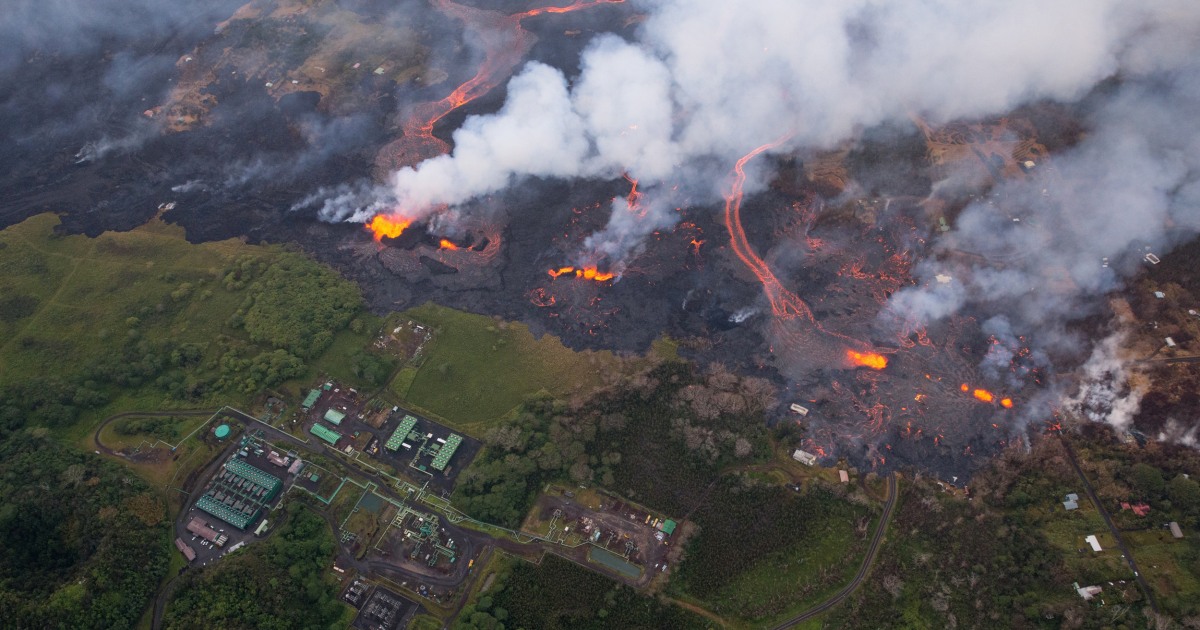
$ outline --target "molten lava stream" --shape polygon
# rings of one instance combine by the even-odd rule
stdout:
[[[741,221],[740,211],[744,195],[745,165],[758,155],[785,142],[789,136],[784,136],[778,140],[758,147],[738,160],[734,168],[734,178],[730,193],[725,199],[724,214],[725,224],[729,232],[731,247],[738,258],[751,270],[761,283],[777,322],[783,322],[799,320],[827,336],[837,338],[844,348],[841,360],[851,367],[866,367],[879,370],[886,368],[888,358],[872,350],[868,344],[842,335],[824,330],[816,320],[807,304],[797,295],[787,290],[773,273],[765,261],[755,253],[750,244]],[[795,339],[795,334],[783,332],[785,336]]]
[[[521,13],[509,15],[455,3],[450,0],[432,0],[434,6],[445,14],[463,21],[466,31],[475,35],[474,39],[485,44],[484,60],[474,75],[441,100],[419,103],[412,107],[406,120],[402,125],[403,135],[380,150],[376,160],[377,167],[385,171],[393,171],[449,152],[449,145],[432,133],[437,122],[455,110],[488,93],[513,72],[533,46],[534,36],[521,25],[524,19],[544,14],[562,14],[605,4],[621,3],[625,0],[578,0],[570,5],[535,8]],[[381,239],[380,232],[372,228],[377,240]],[[383,232],[384,236],[394,237],[400,235]],[[392,215],[389,220],[396,221],[399,217]]]
[[[370,222],[365,225],[366,229],[372,232],[376,241],[382,241],[383,237],[392,238],[397,238],[411,225],[412,221],[395,214],[378,214]]]

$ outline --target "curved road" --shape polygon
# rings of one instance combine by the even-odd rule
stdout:
[[[892,474],[888,479],[888,497],[884,505],[879,525],[871,541],[865,557],[854,579],[831,597],[823,602],[775,626],[775,630],[790,628],[823,613],[839,604],[861,585],[868,573],[880,549],[884,536],[898,497],[896,475]]]
[[[173,410],[169,411],[134,411],[119,413],[105,418],[99,425],[92,436],[96,449],[107,455],[115,457],[122,457],[118,453],[103,444],[100,439],[100,433],[107,425],[116,420],[124,418],[133,417],[192,416],[212,416],[220,410]]]

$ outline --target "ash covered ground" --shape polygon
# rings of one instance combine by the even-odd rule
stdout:
[[[851,102],[771,92],[791,58],[757,60],[740,48],[728,52],[769,96],[748,103],[689,92],[688,52],[664,23],[685,3],[574,3],[565,11],[435,2],[225,2],[188,9],[142,0],[134,8],[155,18],[134,26],[100,2],[91,22],[24,31],[1,60],[0,121],[13,140],[0,149],[0,222],[7,226],[42,211],[62,214],[64,231],[92,234],[138,226],[174,200],[164,219],[184,225],[191,241],[243,236],[254,242],[294,242],[358,282],[381,313],[430,301],[526,323],[575,347],[639,352],[663,334],[679,340],[688,357],[770,377],[781,388],[776,421],[795,421],[789,403],[807,406],[808,449],[881,470],[911,465],[949,477],[969,475],[980,459],[1074,411],[1107,420],[1123,392],[1098,393],[1082,366],[1096,359],[1095,342],[1117,330],[1104,300],[1146,269],[1145,252],[1165,252],[1195,235],[1194,170],[1172,154],[1195,144],[1190,134],[1170,136],[1173,116],[1185,118],[1196,76],[1194,59],[1177,51],[1150,51],[1159,68],[1129,63],[1072,78],[1005,77],[1019,94],[960,107],[943,105],[954,93],[912,96],[879,77],[871,86],[887,104],[840,118],[831,112]],[[600,121],[637,131],[637,120],[665,90],[668,132],[645,144],[671,156],[650,160],[650,148],[624,154]],[[891,67],[871,59],[871,40],[885,57],[892,32],[888,20],[849,15],[827,17],[868,55],[844,74]],[[363,226],[374,215],[405,221],[406,229],[377,241]],[[757,8],[711,37],[751,38]],[[44,24],[55,9],[22,4],[13,23]],[[440,188],[427,182],[434,162],[458,175]],[[720,115],[690,120],[711,109],[742,125],[727,143]],[[1139,111],[1166,112],[1162,128],[1135,122]],[[701,21],[721,11],[702,1],[689,16]],[[682,140],[715,128],[702,151]],[[779,9],[800,27],[803,9]],[[584,148],[568,152],[578,125]],[[609,78],[606,64],[635,70]],[[594,104],[612,92],[612,112]],[[1142,26],[1166,29],[1155,13]],[[740,70],[715,64],[714,77]],[[893,17],[906,31],[907,7]],[[1105,47],[1129,46],[1115,35]]]

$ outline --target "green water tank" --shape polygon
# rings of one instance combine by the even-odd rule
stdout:
[[[225,439],[230,435],[231,431],[230,427],[226,424],[222,424],[216,428],[215,432],[215,436],[219,439]]]

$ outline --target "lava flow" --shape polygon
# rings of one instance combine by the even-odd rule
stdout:
[[[625,0],[579,0],[564,7],[543,7],[509,15],[459,4],[446,0],[433,0],[434,5],[445,14],[463,21],[467,33],[486,45],[483,61],[474,75],[441,99],[414,105],[402,126],[403,136],[385,147],[380,153],[377,165],[389,171],[406,166],[412,166],[421,161],[448,152],[448,143],[433,135],[434,126],[448,114],[489,92],[510,75],[523,60],[535,42],[535,36],[524,28],[521,23],[524,19],[545,14],[562,14],[604,4],[620,3]]]
[[[988,390],[980,388],[973,388],[965,383],[960,386],[960,390],[964,392],[970,392],[975,399],[982,402],[991,403],[997,402],[997,398],[995,394]],[[1013,407],[1013,402],[1011,398],[1004,397],[999,399],[999,404],[1004,408],[1009,409]]]
[[[852,366],[860,366],[882,371],[887,365],[887,357],[866,348],[867,344],[824,330],[816,320],[807,304],[797,295],[786,289],[774,274],[767,263],[755,253],[749,242],[742,224],[740,212],[744,195],[745,165],[751,160],[765,151],[780,145],[787,140],[786,136],[773,142],[758,147],[738,160],[734,168],[735,175],[729,195],[725,198],[724,215],[725,224],[729,232],[731,246],[735,254],[758,278],[771,305],[772,311],[777,320],[784,321],[799,319],[827,335],[837,338],[851,348],[846,348],[844,358]]]
[[[384,237],[391,238],[397,238],[411,225],[412,221],[397,215],[389,215],[379,214],[374,217],[365,227],[374,234],[374,240],[381,241]]]
[[[611,272],[599,272],[596,267],[589,266],[577,268],[573,266],[566,266],[555,269],[551,269],[547,272],[551,277],[556,279],[561,276],[566,275],[578,278],[600,282],[612,281],[615,277],[615,274]]]
[[[443,13],[463,21],[467,32],[486,45],[483,61],[475,74],[442,99],[416,104],[409,111],[409,115],[402,125],[403,135],[383,148],[376,158],[377,167],[384,172],[390,172],[448,152],[450,145],[433,134],[435,125],[448,114],[489,92],[512,73],[533,46],[536,37],[522,26],[523,19],[545,14],[561,14],[605,4],[621,3],[625,0],[578,0],[570,5],[535,8],[524,12],[509,15],[455,3],[450,0],[433,0],[433,4]],[[378,241],[382,238],[379,231],[372,229]],[[384,232],[384,236],[394,237],[400,235]]]
[[[448,250],[459,250],[460,247],[448,239],[442,238],[439,242],[439,249]]]

